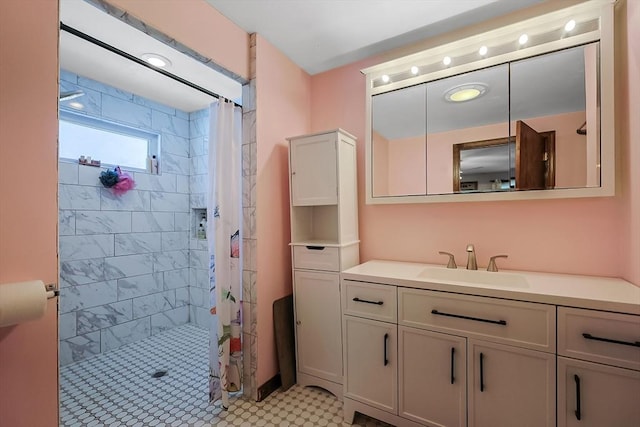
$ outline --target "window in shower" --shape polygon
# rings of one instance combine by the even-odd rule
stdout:
[[[102,166],[113,166],[117,165],[127,169],[142,170],[148,170],[148,159],[154,156],[159,157],[159,135],[117,123],[76,114],[65,111],[60,111],[59,132],[59,158],[76,161],[82,156],[89,156],[94,160],[100,160]]]

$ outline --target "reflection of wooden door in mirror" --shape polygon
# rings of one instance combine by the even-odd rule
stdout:
[[[551,189],[555,186],[555,131],[543,132],[539,133],[522,121],[516,121],[516,147],[515,160],[516,190]]]
[[[473,191],[503,191],[511,189],[520,190],[528,190],[551,189],[555,188],[555,131],[538,132],[522,121],[517,121],[515,143],[513,138],[502,138],[453,144],[453,189],[454,193]],[[462,152],[466,153],[467,162],[473,157],[477,166],[479,162],[485,171],[495,174],[490,179],[498,178],[502,183],[515,182],[515,186],[488,189],[487,185],[474,188],[463,185],[472,183],[462,181],[464,175],[468,182],[468,171],[481,168],[475,167],[463,171]],[[494,164],[486,155],[489,148],[492,152],[491,157],[498,160],[498,164]]]

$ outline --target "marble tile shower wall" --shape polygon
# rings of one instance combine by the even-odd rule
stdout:
[[[191,156],[190,161],[190,210],[206,208],[207,204],[208,178],[209,110],[205,109],[190,113],[190,138],[189,143]],[[209,291],[208,251],[207,240],[197,238],[195,230],[199,220],[194,213],[192,217],[192,228],[190,234],[190,290],[190,321],[201,327],[208,329],[210,320],[209,310],[210,306]]]
[[[59,161],[59,245],[61,297],[60,302],[60,358],[62,365],[84,359],[188,322],[190,301],[199,302],[199,294],[189,292],[190,269],[201,264],[201,255],[190,252],[191,208],[195,198],[190,198],[190,176],[192,170],[201,170],[190,157],[190,119],[189,114],[62,70],[60,91],[81,89],[85,94],[81,99],[85,107],[80,113],[130,125],[161,134],[160,176],[141,172],[134,172],[136,188],[121,196],[116,196],[99,184],[98,177],[102,169]],[[61,107],[71,109],[62,102]]]

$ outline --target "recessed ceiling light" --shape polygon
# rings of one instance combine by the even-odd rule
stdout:
[[[450,102],[462,102],[469,101],[485,94],[488,88],[487,84],[481,83],[468,83],[455,86],[446,91],[444,95],[445,99]]]
[[[443,64],[446,66],[450,65],[452,61],[450,57],[449,56],[445,56],[443,59]]]
[[[84,107],[85,106],[81,103],[76,101],[69,102],[69,106],[75,109],[83,109]]]
[[[410,70],[413,75],[417,75],[419,72],[419,68],[416,66],[412,66]]]
[[[388,83],[390,81],[390,77],[389,76],[385,74],[386,75],[382,75],[381,80],[382,78],[383,83]]]
[[[479,54],[482,56],[485,56],[488,52],[488,48],[485,46],[481,46],[479,50]]]
[[[526,44],[528,40],[528,35],[526,34],[522,34],[519,38],[519,44],[522,45]]]
[[[161,68],[165,68],[171,66],[171,61],[165,57],[157,54],[151,53],[146,53],[142,55],[141,54],[141,58],[150,64],[157,67]]]
[[[565,26],[564,28],[566,32],[570,32],[571,31],[575,28],[576,24],[575,20],[571,19],[573,20],[568,21]]]

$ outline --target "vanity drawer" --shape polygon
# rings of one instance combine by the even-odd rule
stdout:
[[[395,323],[397,319],[397,310],[396,287],[391,285],[382,285],[344,280],[342,287],[342,305],[344,314]]]
[[[294,268],[299,269],[306,269],[332,271],[340,271],[339,247],[313,246],[293,246],[293,252]]]
[[[640,316],[613,313],[582,309],[558,307],[558,354],[569,357],[638,370],[640,370]]]
[[[555,352],[555,306],[550,305],[472,296],[398,287],[398,323],[402,325],[451,333],[548,352]]]

